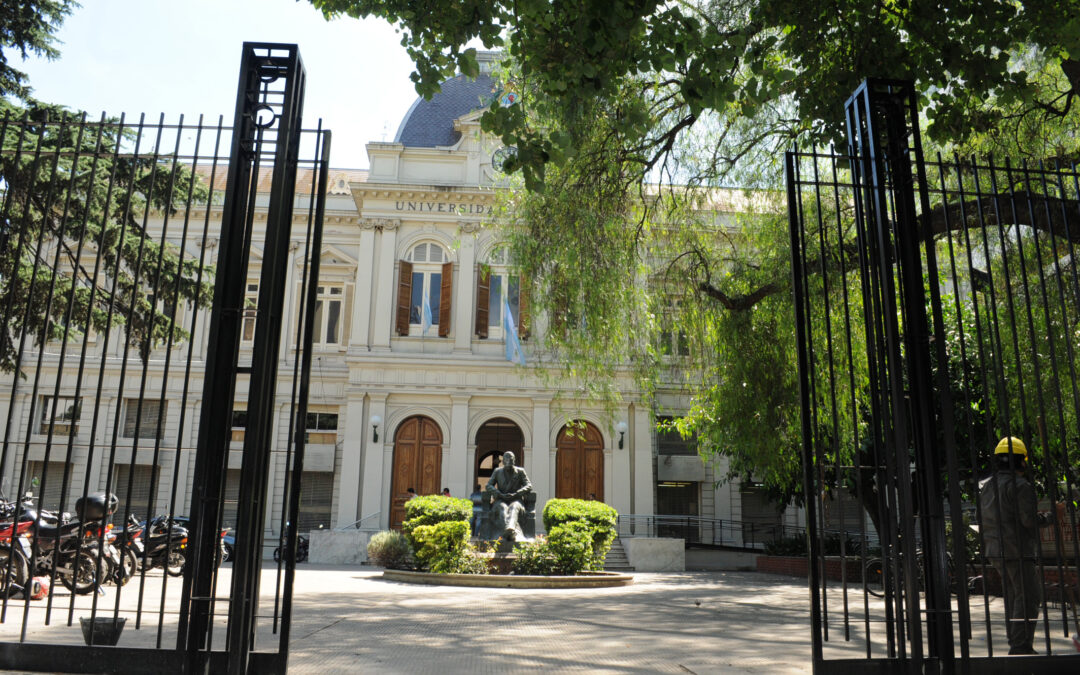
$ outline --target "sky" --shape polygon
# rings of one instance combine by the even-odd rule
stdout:
[[[82,0],[84,5],[67,18],[58,34],[60,58],[52,61],[34,58],[12,65],[27,73],[36,98],[89,112],[91,119],[105,112],[111,115],[144,113],[154,121],[163,112],[168,123],[185,114],[185,122],[195,122],[201,113],[214,122],[222,114],[229,125],[233,117],[242,44],[246,41],[297,43],[307,74],[304,126],[313,129],[319,117],[332,133],[331,166],[335,168],[367,168],[366,142],[393,140],[401,120],[417,96],[409,75],[414,67],[392,26],[384,20],[340,18],[329,22],[306,0]]]

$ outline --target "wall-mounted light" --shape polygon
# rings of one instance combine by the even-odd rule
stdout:
[[[378,428],[382,422],[382,418],[378,415],[373,415],[370,419],[371,424],[373,429],[373,442],[378,442]]]
[[[616,431],[619,433],[618,446],[619,449],[623,449],[624,445],[624,440],[625,434],[628,430],[628,426],[625,421],[621,421],[616,424]]]

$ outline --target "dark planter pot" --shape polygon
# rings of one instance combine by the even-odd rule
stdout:
[[[116,646],[126,622],[126,618],[99,617],[92,619],[81,617],[80,622],[84,640],[87,645],[102,646]]]

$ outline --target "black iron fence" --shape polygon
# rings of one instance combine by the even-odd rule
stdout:
[[[1079,656],[1069,636],[1080,631],[1074,615],[1077,577],[1077,468],[1080,463],[1080,387],[1077,379],[1080,317],[1080,277],[1073,252],[1080,240],[1080,176],[1074,166],[922,155],[911,86],[901,82],[868,82],[848,103],[849,153],[801,149],[786,155],[803,417],[804,465],[810,540],[815,667],[818,672],[887,667],[944,672],[1012,672],[1010,668],[1034,667],[1038,672],[1077,672]],[[1027,597],[1039,600],[1035,646],[1041,654],[1038,665],[991,658],[1007,654],[1005,606],[980,526],[980,484],[993,474],[994,447],[1003,435],[1022,438],[1032,459],[1028,473],[1048,517],[1038,536],[1043,544],[1032,558],[1039,580]],[[855,529],[881,538],[881,557],[862,551],[851,557],[853,570],[875,569],[874,574],[848,574],[842,586],[826,574],[821,500],[842,491],[855,497],[868,516]]]
[[[244,53],[236,120],[229,127],[221,120],[85,119],[42,108],[0,122],[0,361],[2,437],[0,474],[0,667],[102,673],[123,659],[125,672],[180,672],[183,667],[284,672],[293,556],[264,576],[264,533],[295,521],[303,452],[303,426],[311,335],[329,132],[299,130],[304,75],[294,46],[247,44]],[[84,647],[80,621],[123,627],[120,652]],[[238,525],[234,563],[221,567],[221,529]],[[251,490],[227,515],[224,505],[227,475]],[[232,411],[246,410],[248,436],[231,430]],[[104,631],[86,639],[102,645]]]
[[[682,538],[687,546],[702,546],[753,551],[763,551],[774,548],[789,550],[795,555],[804,555],[806,551],[806,526],[707,518],[695,516],[619,514],[617,521],[617,536],[626,538],[634,537]],[[879,548],[879,543],[875,533],[857,529],[855,522],[851,524],[851,528],[846,530],[827,528],[821,531],[825,540],[834,542],[838,553],[841,540],[848,551],[857,551],[862,547],[874,554]]]

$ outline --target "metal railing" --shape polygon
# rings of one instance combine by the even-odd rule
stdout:
[[[675,515],[647,515],[626,514],[617,516],[617,533],[619,537],[645,537],[682,538],[687,546],[698,545],[754,550],[764,550],[766,546],[787,539],[795,539],[806,535],[806,526],[799,526]],[[847,542],[848,551],[865,539],[865,545],[868,551],[878,547],[878,536],[871,531],[829,529],[824,534]]]

